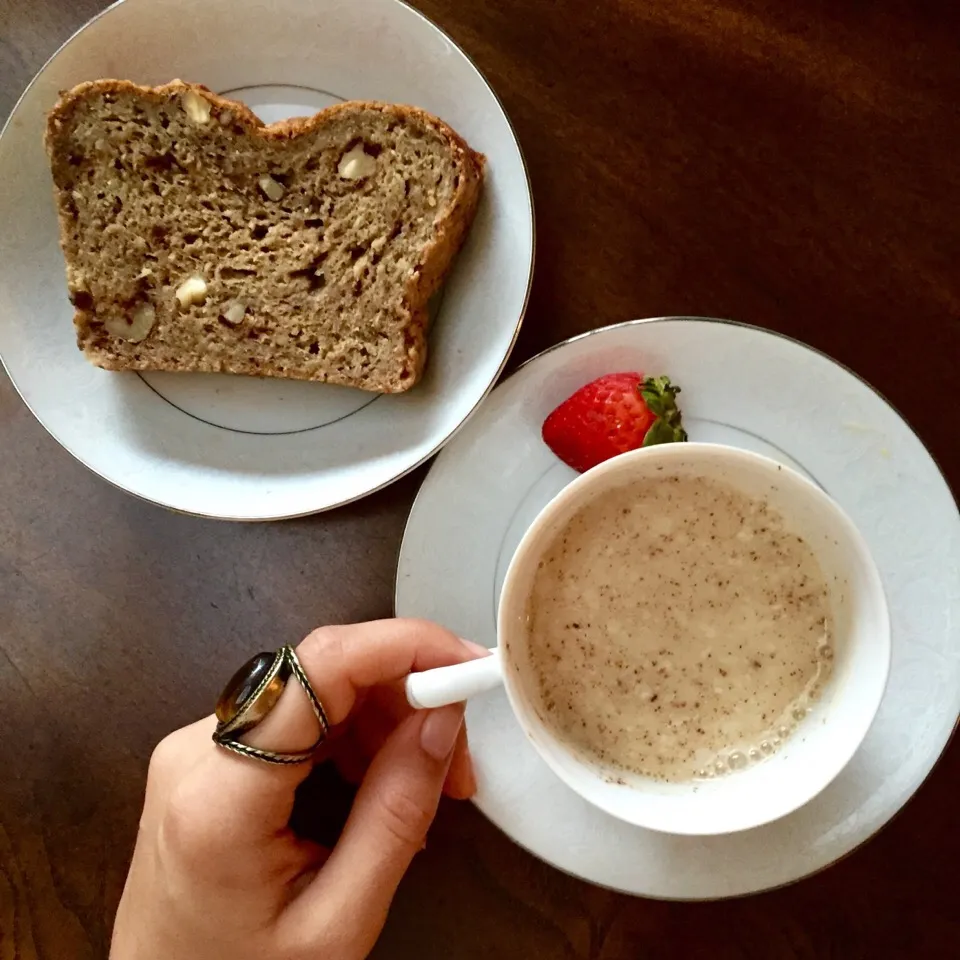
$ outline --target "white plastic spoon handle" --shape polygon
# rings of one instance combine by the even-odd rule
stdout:
[[[410,674],[405,681],[407,701],[416,709],[428,709],[464,701],[475,695],[489,690],[501,684],[502,678],[499,650],[494,647],[488,656],[463,663]]]

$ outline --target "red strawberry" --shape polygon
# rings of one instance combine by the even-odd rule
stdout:
[[[687,440],[676,401],[680,388],[672,385],[668,377],[645,377],[638,373],[629,372],[605,375],[584,386],[556,408],[545,420],[542,430],[543,440],[560,459],[580,473],[612,457],[644,446]]]

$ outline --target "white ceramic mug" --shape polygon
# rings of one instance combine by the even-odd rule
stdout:
[[[498,608],[498,647],[485,659],[410,675],[405,683],[410,704],[422,709],[467,699],[502,683],[514,713],[539,755],[564,782],[596,807],[633,824],[676,834],[705,835],[727,833],[758,826],[792,812],[825,788],[841,771],[861,743],[879,707],[890,667],[890,631],[888,613],[879,573],[865,543],[851,520],[825,492],[795,471],[757,454],[715,444],[679,443],[646,448],[608,460],[572,482],[544,507],[524,536],[509,566]],[[816,555],[828,583],[836,633],[832,674],[813,710],[773,756],[717,779],[669,783],[592,764],[574,751],[538,715],[526,692],[524,656],[526,605],[537,564],[561,527],[588,502],[623,483],[659,477],[664,470],[724,481],[752,497],[762,499],[783,516],[787,528],[804,539]]]

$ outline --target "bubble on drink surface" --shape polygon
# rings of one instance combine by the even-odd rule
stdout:
[[[728,762],[731,770],[740,770],[745,768],[748,763],[747,755],[740,751],[732,751],[728,757]]]
[[[766,739],[760,742],[760,749],[764,755],[768,755],[774,753],[775,745],[770,740]]]

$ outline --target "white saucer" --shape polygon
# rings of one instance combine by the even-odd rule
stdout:
[[[0,138],[0,355],[14,384],[38,419],[69,452],[110,482],[147,500],[189,513],[233,519],[273,519],[315,512],[345,503],[385,486],[426,460],[458,429],[491,388],[510,353],[524,313],[532,274],[534,237],[532,201],[524,162],[512,128],[493,91],[463,52],[433,24],[399,0],[344,3],[337,0],[205,0],[123,0],[86,25],[42,69],[16,107]],[[415,104],[442,117],[488,158],[484,197],[469,239],[435,309],[427,376],[409,395],[383,397],[328,385],[216,375],[116,374],[93,368],[76,349],[43,138],[44,117],[62,89],[99,77],[118,77],[152,85],[179,77],[244,100],[266,121],[308,114],[341,99],[374,99]]]
[[[881,572],[891,608],[893,654],[890,681],[877,718],[856,756],[833,784],[801,810],[773,824],[735,835],[706,838],[671,836],[630,826],[589,806],[552,774],[524,738],[500,690],[471,701],[468,711],[471,745],[478,769],[480,809],[511,838],[550,864],[586,880],[637,895],[674,899],[712,899],[756,892],[797,880],[838,860],[884,825],[918,789],[945,747],[960,712],[960,514],[942,475],[919,439],[885,400],[845,368],[802,344],[756,328],[714,320],[664,318],[609,327],[558,345],[529,362],[499,387],[437,461],[425,481],[408,522],[400,556],[396,600],[397,614],[435,619],[464,636],[492,647],[495,642],[495,612],[504,573],[523,531],[545,503],[575,476],[541,443],[540,425],[550,410],[581,385],[604,373],[633,369],[671,376],[683,389],[681,404],[691,439],[735,445],[779,459],[815,480],[845,508],[866,538]]]

